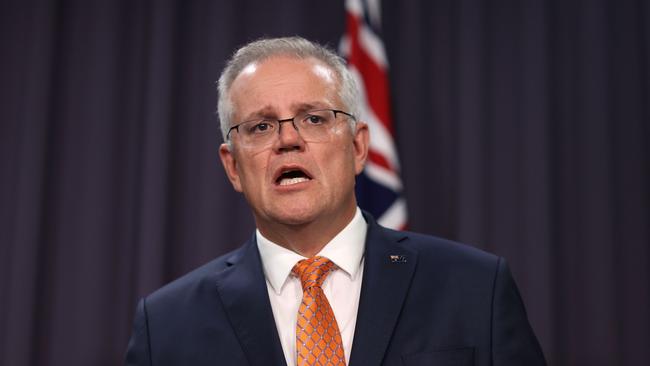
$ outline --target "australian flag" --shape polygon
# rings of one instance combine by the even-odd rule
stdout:
[[[402,195],[403,188],[400,176],[399,162],[394,141],[394,131],[391,116],[387,73],[388,67],[385,49],[379,35],[380,23],[380,0],[346,0],[346,33],[341,40],[340,53],[347,59],[349,68],[361,89],[362,101],[362,114],[359,118],[368,123],[370,132],[369,158],[364,171],[357,179],[356,190],[359,206],[373,214],[383,226],[395,229],[404,229],[407,225],[407,212],[405,199]]]

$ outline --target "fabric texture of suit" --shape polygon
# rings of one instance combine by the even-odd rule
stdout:
[[[349,365],[545,365],[543,354],[530,326],[518,291],[504,259],[470,247],[438,238],[414,233],[393,231],[379,226],[368,214],[363,213],[369,226],[366,240],[364,272],[357,321]],[[126,365],[153,366],[184,365],[248,365],[253,366],[286,365],[273,318],[259,252],[254,237],[240,248],[214,260],[165,286],[140,301],[137,307],[132,335],[126,355]]]

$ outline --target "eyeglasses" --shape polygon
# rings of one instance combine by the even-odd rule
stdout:
[[[291,122],[294,127],[305,142],[326,142],[330,140],[336,128],[339,115],[344,115],[356,121],[356,118],[351,114],[340,110],[328,109],[321,109],[319,110],[312,110],[301,113],[292,118],[282,119],[261,119],[242,122],[230,128],[226,137],[229,142],[232,130],[237,130],[240,140],[241,145],[249,147],[263,147],[272,144],[276,135],[280,133],[280,127],[283,122]]]

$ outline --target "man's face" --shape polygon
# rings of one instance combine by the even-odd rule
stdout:
[[[329,220],[334,226],[341,220],[349,220],[354,213],[356,205],[354,186],[355,175],[361,173],[367,155],[368,143],[368,131],[365,123],[359,122],[353,132],[346,118],[340,114],[335,128],[328,142],[305,142],[290,122],[282,123],[278,134],[271,145],[261,148],[242,145],[237,131],[233,130],[230,136],[232,143],[230,148],[224,143],[220,148],[220,156],[228,177],[236,190],[243,193],[252,208],[258,227],[263,231],[277,225],[304,225],[320,220]],[[245,68],[231,85],[230,94],[233,105],[233,124],[261,118],[276,119],[290,118],[304,111],[316,109],[337,109],[347,111],[337,93],[339,82],[334,72],[316,59],[301,60],[283,56],[275,56],[260,63],[252,64]]]

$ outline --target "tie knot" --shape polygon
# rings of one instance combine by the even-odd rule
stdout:
[[[316,256],[308,259],[298,261],[292,270],[293,274],[300,278],[302,284],[303,290],[315,286],[320,287],[335,264],[327,258],[319,256]]]

